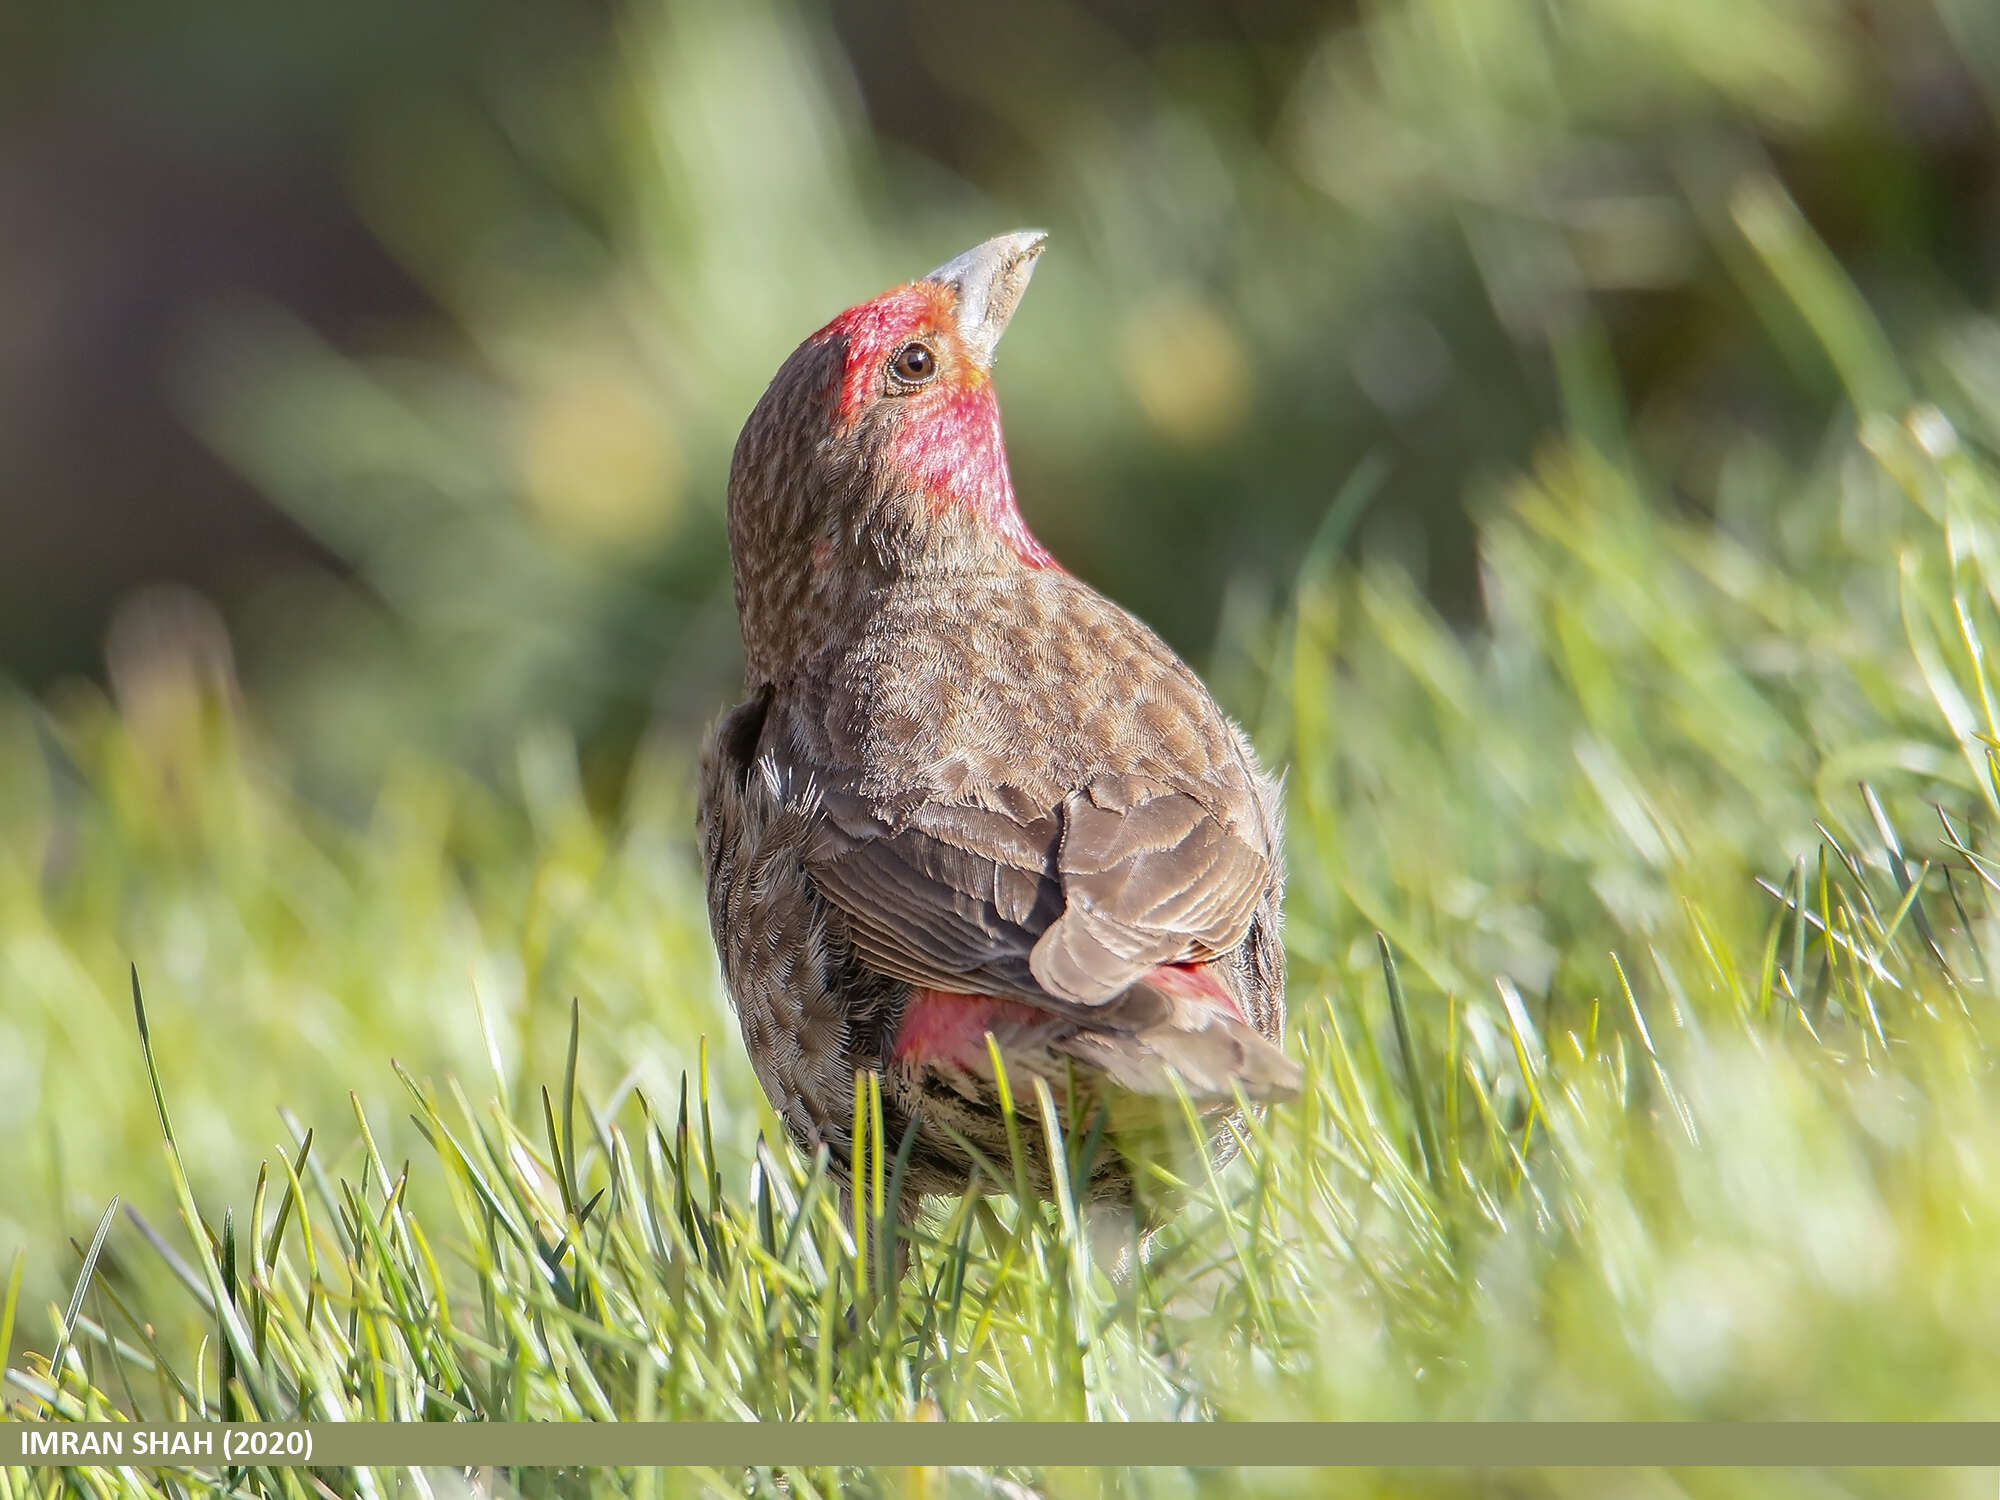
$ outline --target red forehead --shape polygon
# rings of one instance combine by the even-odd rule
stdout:
[[[910,338],[946,328],[953,313],[955,293],[949,288],[933,282],[915,282],[892,290],[840,314],[814,335],[812,342],[821,343],[842,336],[847,347],[838,411],[843,421],[857,414],[880,390],[881,373],[889,358]]]

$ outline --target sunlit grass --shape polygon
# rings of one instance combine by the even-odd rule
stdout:
[[[1074,1212],[1000,1197],[939,1204],[920,1222],[909,1277],[896,1284],[868,1264],[866,1224],[842,1218],[823,1163],[743,1143],[752,1125],[733,1039],[663,1090],[625,1076],[589,1041],[594,1022],[545,1017],[549,1084],[496,1090],[477,1048],[432,1074],[397,1068],[397,1105],[327,1110],[233,1188],[206,1162],[197,1198],[175,1100],[225,1088],[197,1050],[180,1052],[149,1087],[135,1017],[102,1013],[94,1030],[128,1077],[98,1113],[141,1126],[153,1145],[92,1181],[169,1201],[163,1216],[117,1219],[75,1297],[21,1323],[25,1353],[10,1376],[13,1415],[410,1419],[1585,1416],[1976,1416],[2000,1393],[1987,1255],[2000,1219],[2000,1114],[1987,1038],[1994,865],[1980,850],[1995,790],[1981,698],[1991,606],[1973,538],[2000,516],[2000,484],[1957,450],[1950,513],[1939,518],[1874,477],[1904,507],[1900,617],[1963,620],[1955,641],[1923,636],[1918,671],[1879,661],[1905,772],[1813,802],[1790,758],[1837,755],[1810,731],[1829,643],[1801,637],[1785,679],[1758,682],[1728,638],[1640,591],[1667,581],[1710,621],[1724,605],[1701,595],[1701,536],[1627,506],[1563,533],[1534,523],[1549,494],[1531,489],[1493,532],[1562,583],[1529,600],[1573,655],[1505,663],[1507,624],[1476,645],[1454,640],[1382,576],[1312,584],[1280,653],[1293,683],[1295,1043],[1310,1078],[1304,1099],[1250,1122],[1239,1162],[1183,1184],[1196,1210],[1172,1218],[1140,1276],[1120,1284],[1092,1265]],[[1646,671],[1654,690],[1596,706],[1626,718],[1613,780],[1586,747],[1592,709],[1576,681]],[[1769,716],[1755,759],[1690,712],[1703,700]],[[895,1142],[858,1164],[862,1212],[895,1215]],[[1883,429],[1873,440],[1923,481],[1944,480],[1915,439]],[[1306,757],[1313,724],[1374,710],[1329,756]],[[1769,616],[1788,610],[1776,562],[1754,597]],[[1528,678],[1533,718],[1500,707],[1503,685]],[[1660,625],[1623,638],[1601,622],[1621,612]],[[1450,711],[1482,734],[1418,733]],[[792,1475],[797,1493],[839,1489],[840,1476]],[[1366,621],[1339,642],[1323,609]]]

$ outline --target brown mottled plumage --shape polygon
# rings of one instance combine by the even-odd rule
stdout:
[[[1057,567],[1020,521],[989,375],[994,346],[1027,283],[1043,237],[1021,233],[990,241],[925,277],[848,311],[802,345],[782,367],[741,433],[729,483],[729,530],[747,663],[747,698],[712,729],[701,762],[701,822],[713,932],[753,1065],[794,1140],[846,1167],[856,1070],[881,1074],[888,1140],[917,1120],[908,1179],[917,1194],[963,1191],[975,1175],[969,1145],[1004,1166],[1007,1154],[985,1036],[998,1043],[1017,1102],[1033,1111],[1032,1078],[1044,1078],[1066,1121],[1086,1130],[1104,1104],[1113,1146],[1094,1167],[1093,1197],[1129,1203],[1135,1186],[1116,1144],[1157,1120],[1176,1074],[1223,1146],[1237,1091],[1257,1101],[1295,1092],[1299,1070],[1280,1050],[1284,1017],[1278,796],[1240,731],[1225,718],[1195,674],[1145,625]]]

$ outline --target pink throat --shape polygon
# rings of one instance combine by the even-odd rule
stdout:
[[[1007,462],[998,404],[990,384],[983,381],[951,392],[940,406],[903,424],[891,439],[887,457],[929,497],[935,516],[955,506],[965,508],[990,532],[998,536],[1024,565],[1039,569],[1057,567],[1057,562],[1032,534],[1019,510]]]

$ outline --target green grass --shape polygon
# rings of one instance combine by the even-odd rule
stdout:
[[[1754,176],[1735,195],[1742,254],[1821,346],[1853,404],[1813,463],[1792,464],[1747,440],[1725,454],[1716,515],[1685,514],[1605,441],[1603,392],[1533,469],[1491,496],[1480,525],[1491,621],[1470,636],[1449,630],[1396,569],[1309,556],[1282,608],[1235,607],[1215,679],[1289,777],[1291,1005],[1306,1094],[1253,1122],[1234,1165],[1184,1183],[1192,1201],[1128,1285],[1092,1266],[1072,1208],[997,1198],[938,1204],[921,1220],[909,1278],[889,1283],[816,1164],[781,1146],[716,993],[690,840],[685,745],[648,743],[616,808],[593,809],[560,737],[529,735],[510,784],[484,784],[414,751],[391,768],[358,820],[319,812],[229,697],[166,672],[145,716],[86,697],[0,706],[0,1029],[47,1095],[13,1107],[6,1233],[21,1246],[0,1327],[13,1420],[125,1414],[337,1419],[838,1418],[1983,1418],[2000,1397],[2000,1294],[1990,1270],[2000,1211],[2000,1074],[1994,1067],[2000,644],[2000,417],[1953,348],[1895,351],[1769,180]],[[1662,1493],[1907,1493],[1908,1476],[1684,1474],[1653,1480]],[[1394,1492],[1394,1478],[1219,1475],[1116,1480],[1134,1493]],[[859,1212],[893,1213],[895,1142],[875,1141]],[[90,1477],[93,1492],[177,1493],[183,1481],[118,1470]],[[874,1493],[869,1475],[792,1473],[790,1494]],[[776,1493],[777,1476],[717,1474],[660,1482]],[[374,1494],[394,1475],[322,1474],[335,1493]],[[243,1488],[305,1494],[302,1476],[252,1471]],[[1055,1494],[1096,1493],[1095,1478],[1022,1474]],[[1329,515],[1329,537],[1366,501],[1365,475]],[[48,1477],[0,1475],[0,1497],[46,1492]],[[943,1475],[940,1490],[985,1493],[979,1476]],[[1582,1483],[1522,1475],[1524,1493]]]

